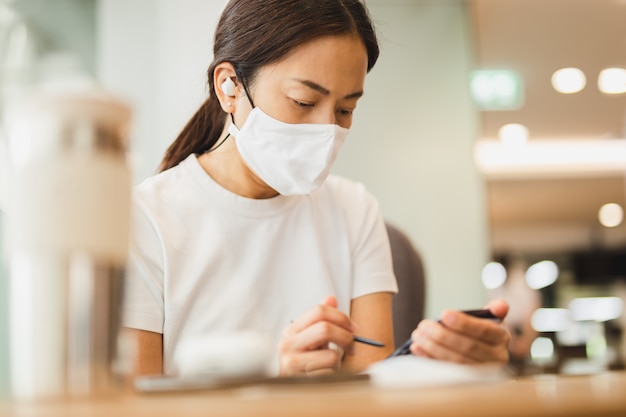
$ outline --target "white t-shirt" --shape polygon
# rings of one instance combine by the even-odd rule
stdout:
[[[317,191],[305,196],[278,196],[268,199],[252,199],[239,196],[221,187],[203,169],[194,154],[177,166],[148,179],[134,189],[134,230],[124,297],[123,326],[162,333],[164,344],[164,373],[176,374],[175,351],[182,341],[203,336],[210,332],[251,330],[264,333],[278,344],[283,330],[289,322],[323,301],[327,295],[336,295],[340,310],[349,315],[351,299],[376,292],[397,292],[386,229],[376,201],[362,185],[331,175]]]

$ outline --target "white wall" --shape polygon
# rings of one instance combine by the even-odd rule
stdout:
[[[364,182],[379,199],[385,216],[405,230],[423,254],[428,274],[428,315],[435,316],[444,308],[475,308],[485,302],[479,275],[488,253],[487,228],[483,186],[473,165],[472,146],[477,133],[477,116],[472,109],[466,87],[471,56],[465,11],[461,0],[435,1],[368,0],[368,4],[378,28],[382,49],[381,59],[368,78],[365,96],[359,104],[352,133],[338,161],[335,172]],[[206,69],[211,60],[211,44],[214,27],[226,0],[185,0],[100,0],[99,19],[99,75],[105,85],[127,97],[136,109],[133,149],[137,164],[136,179],[141,179],[153,172],[167,147],[205,97]]]
[[[335,171],[363,182],[379,198],[384,216],[407,232],[424,257],[427,271],[427,314],[433,318],[445,308],[477,308],[486,301],[480,282],[480,271],[488,256],[486,203],[483,183],[473,165],[472,148],[478,132],[478,115],[472,108],[467,87],[472,55],[466,11],[461,1],[420,1],[368,0],[368,5],[376,23],[381,46],[381,56],[367,80],[365,96],[357,109],[353,130],[339,159]]]
[[[135,112],[131,137],[131,148],[136,182],[154,173],[166,149],[206,97],[206,70],[212,59],[212,46],[213,32],[226,0],[98,0],[98,35],[97,76],[105,87],[124,98],[133,106]]]
[[[3,234],[3,213],[0,209],[0,401],[8,395],[9,381],[9,355],[8,348],[9,344],[8,335],[8,324],[9,320],[8,315],[8,279],[4,264],[2,232]]]

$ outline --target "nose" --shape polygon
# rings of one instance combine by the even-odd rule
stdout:
[[[314,116],[312,123],[319,124],[337,124],[339,123],[336,112],[334,106],[323,107],[325,108],[320,108],[319,112]]]

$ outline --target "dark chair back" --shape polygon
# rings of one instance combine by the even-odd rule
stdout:
[[[398,283],[399,292],[393,298],[394,339],[396,347],[402,345],[409,337],[418,324],[424,317],[425,303],[425,274],[423,264],[419,254],[406,234],[395,226],[387,222],[386,226],[389,237],[392,255],[394,272]]]

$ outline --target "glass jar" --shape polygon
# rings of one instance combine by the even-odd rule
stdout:
[[[11,172],[5,227],[9,265],[11,390],[14,397],[24,399],[66,396],[97,395],[117,390],[118,385],[113,366],[115,362],[123,275],[128,251],[130,207],[130,175],[125,156],[125,141],[130,121],[130,109],[122,102],[96,89],[72,91],[68,90],[37,92],[13,111],[8,131]]]

